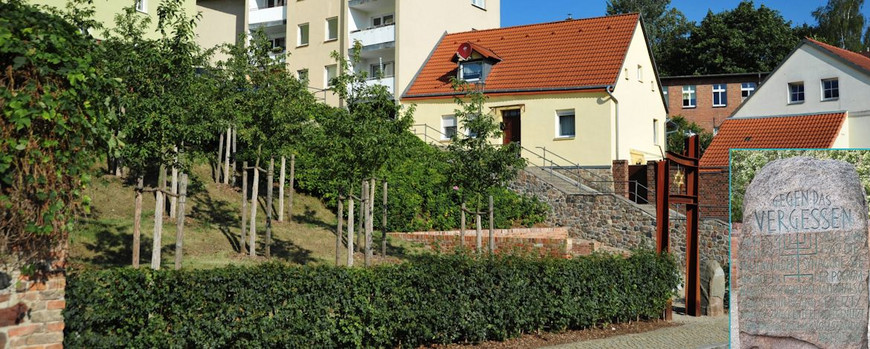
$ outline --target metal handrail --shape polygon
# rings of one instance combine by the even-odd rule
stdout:
[[[424,123],[420,124],[412,124],[414,135],[417,136],[423,135],[423,139],[428,142],[435,143],[439,143],[450,138],[446,136],[446,135],[439,130],[427,124]],[[438,134],[441,138],[435,138],[429,136],[429,130],[431,129],[437,137]],[[423,132],[421,133],[417,131],[417,127],[423,127]]]

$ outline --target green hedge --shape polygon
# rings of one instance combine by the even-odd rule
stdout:
[[[658,316],[679,280],[676,264],[671,256],[661,257],[650,251],[640,251],[629,257],[596,255],[572,260],[531,258],[514,256],[478,257],[463,255],[424,256],[411,262],[372,268],[301,267],[272,264],[253,267],[182,271],[160,271],[121,269],[73,273],[67,279],[64,345],[71,347],[411,347],[432,343],[475,342],[491,339],[501,340],[535,331],[558,331]]]

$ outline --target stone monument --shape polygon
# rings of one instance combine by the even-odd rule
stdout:
[[[701,307],[704,315],[711,316],[717,316],[724,315],[724,304],[725,284],[724,271],[716,260],[706,260],[700,267]]]
[[[759,171],[747,189],[744,198],[742,238],[738,250],[737,291],[740,348],[867,348],[868,314],[868,209],[863,188],[853,166],[840,161],[796,157],[773,161]]]

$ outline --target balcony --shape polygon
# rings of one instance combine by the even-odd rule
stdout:
[[[357,41],[361,42],[364,51],[367,50],[374,50],[391,47],[395,47],[395,25],[393,24],[384,26],[371,28],[351,32],[350,37],[350,44],[353,45]]]
[[[377,85],[381,85],[385,86],[390,94],[394,94],[394,77],[385,77],[380,79],[375,78],[367,80],[365,85],[372,86]]]
[[[269,26],[282,25],[286,23],[286,15],[285,6],[279,6],[270,8],[252,9],[249,12],[249,26],[253,28],[260,27],[265,27]]]

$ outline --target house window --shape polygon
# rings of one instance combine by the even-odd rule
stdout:
[[[655,81],[650,81],[651,91],[654,92],[655,92]]]
[[[272,48],[273,53],[274,52],[284,52],[286,45],[286,38],[282,37],[278,37],[280,38],[273,38],[269,40]]]
[[[685,108],[694,108],[696,105],[696,92],[695,85],[687,85],[682,87],[682,106]]]
[[[804,102],[804,82],[793,82],[788,84],[789,92],[789,98],[788,103],[800,103]]]
[[[560,110],[556,112],[557,124],[557,137],[574,137],[576,133],[575,130],[575,112],[573,108],[569,110]]]
[[[666,107],[669,107],[669,102],[668,87],[666,86],[665,85],[662,89],[664,100]]]
[[[302,69],[297,71],[298,80],[307,82],[309,78],[309,74],[308,69]]]
[[[136,0],[135,5],[135,9],[140,12],[147,13],[147,0]]]
[[[457,126],[456,117],[453,115],[446,115],[442,117],[441,128],[442,136],[442,140],[452,139],[456,134],[457,130]]]
[[[637,77],[638,81],[642,81],[643,79],[643,69],[641,65],[637,65]]]
[[[393,69],[394,62],[382,62],[384,63],[370,64],[370,78],[376,78],[391,77],[393,76],[394,68]]]
[[[385,26],[390,25],[394,23],[394,16],[393,14],[389,14],[387,15],[380,16],[374,17],[372,17],[372,26],[375,27]]]
[[[338,37],[338,18],[336,17],[326,19],[326,36],[325,40],[327,41],[336,40]]]
[[[834,100],[838,99],[839,95],[838,79],[834,78],[832,79],[822,79],[822,100]]]
[[[654,144],[659,145],[659,126],[658,121],[659,120],[655,119],[653,121],[653,136]]]
[[[284,6],[285,4],[285,0],[266,0],[266,8],[271,8],[275,7]]]
[[[629,80],[629,68],[624,68],[624,76],[625,80]]]
[[[325,66],[325,86],[333,86],[334,84],[333,80],[336,78],[337,74],[337,66],[335,65],[327,65],[329,66]]]
[[[741,83],[741,96],[743,100],[744,100],[753,94],[756,89],[756,83],[752,82],[748,82],[746,83]]]
[[[472,5],[473,5],[480,8],[485,9],[485,0],[471,0]]]
[[[297,40],[298,45],[296,46],[307,46],[309,43],[309,24],[307,23],[303,23],[298,26],[298,42]]]
[[[483,62],[478,61],[476,62],[464,62],[460,63],[460,67],[459,72],[460,74],[459,79],[467,81],[477,81],[482,80],[483,68]]]
[[[727,106],[727,84],[714,84],[712,89],[713,107],[723,107]]]

